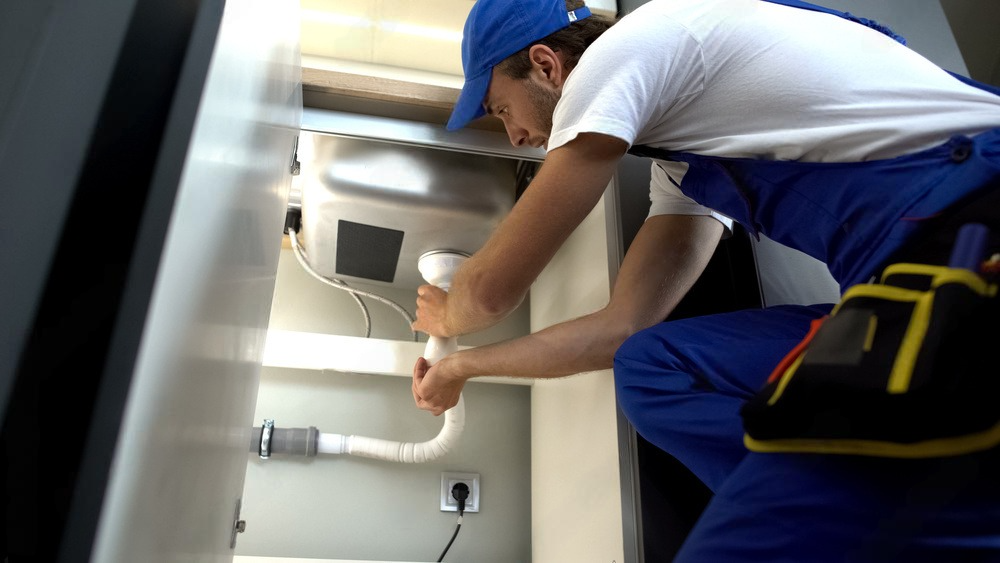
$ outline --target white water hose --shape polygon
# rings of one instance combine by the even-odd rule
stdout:
[[[456,405],[444,413],[444,423],[437,436],[431,440],[419,443],[408,443],[361,436],[321,433],[314,427],[285,429],[275,428],[272,421],[266,420],[262,428],[255,428],[251,441],[251,451],[255,451],[265,460],[273,453],[313,456],[319,454],[346,454],[400,463],[420,463],[437,459],[449,451],[457,441],[464,428],[465,416],[464,399],[461,394]],[[461,252],[438,250],[425,253],[418,260],[418,269],[427,282],[446,291],[450,288],[453,275],[468,256]],[[423,355],[430,365],[457,350],[457,339],[430,336]]]

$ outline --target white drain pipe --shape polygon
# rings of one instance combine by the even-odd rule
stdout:
[[[273,427],[273,421],[267,420],[261,428],[254,428],[250,450],[257,452],[262,459],[267,459],[273,454],[282,454],[314,456],[318,454],[345,454],[401,463],[421,463],[436,459],[447,453],[457,442],[464,428],[465,418],[464,396],[460,395],[458,403],[444,413],[444,423],[438,435],[431,440],[419,443],[408,443],[361,436],[321,433],[315,427],[284,429]],[[455,272],[468,255],[451,251],[432,251],[420,256],[417,267],[426,281],[447,291]],[[457,350],[457,339],[430,336],[423,355],[430,365]]]

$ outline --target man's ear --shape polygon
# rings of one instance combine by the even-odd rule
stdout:
[[[562,54],[553,50],[548,46],[541,44],[535,44],[530,47],[529,52],[529,59],[532,64],[532,73],[537,73],[539,79],[550,84],[556,89],[561,88],[567,73]]]

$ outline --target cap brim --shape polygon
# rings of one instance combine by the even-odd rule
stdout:
[[[486,114],[483,104],[490,82],[492,71],[487,71],[478,76],[466,81],[459,95],[446,127],[450,131],[461,129],[474,119]]]

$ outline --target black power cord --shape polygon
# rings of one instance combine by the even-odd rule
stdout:
[[[437,561],[441,562],[450,548],[458,534],[461,527],[466,501],[470,493],[469,488],[465,483],[459,482],[452,487],[451,495],[458,501],[458,522],[455,530],[450,540],[439,557]]]

